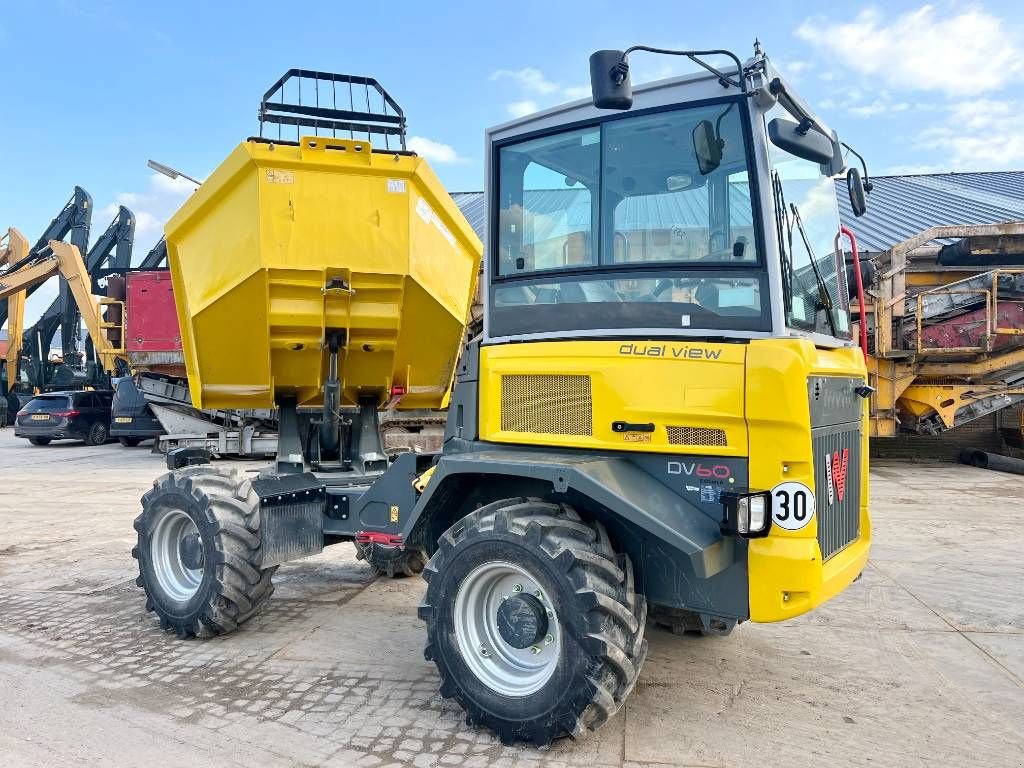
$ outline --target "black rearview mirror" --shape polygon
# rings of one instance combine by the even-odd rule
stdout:
[[[718,168],[723,156],[723,143],[716,135],[714,127],[710,121],[702,120],[697,124],[692,133],[694,149],[696,156],[700,173],[705,176]]]
[[[799,123],[781,118],[775,118],[768,123],[768,137],[774,145],[797,157],[820,164],[826,164],[831,162],[833,158],[833,143],[818,131],[811,129],[801,132]]]
[[[847,172],[846,178],[848,191],[851,207],[856,218],[864,215],[867,209],[866,202],[866,191],[859,170],[852,166]]]
[[[590,71],[593,102],[596,108],[625,110],[632,106],[632,92],[628,66],[623,59],[623,52],[616,50],[598,50],[590,56]]]

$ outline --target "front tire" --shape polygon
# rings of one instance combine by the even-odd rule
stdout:
[[[248,479],[238,470],[224,472],[208,466],[194,466],[163,475],[142,498],[143,512],[133,521],[139,540],[131,555],[138,560],[140,575],[135,583],[146,591],[146,610],[156,612],[163,629],[175,631],[179,637],[207,637],[230,633],[265,607],[273,592],[272,577],[277,567],[261,568],[262,552],[260,534],[259,500]]]
[[[141,442],[141,438],[137,437],[125,437],[123,436],[118,438],[121,445],[127,448],[133,448],[138,446]]]
[[[523,739],[541,747],[562,736],[580,736],[601,726],[617,711],[634,686],[648,649],[643,637],[646,620],[646,599],[635,593],[632,566],[628,556],[616,554],[601,523],[586,523],[570,505],[522,498],[497,501],[466,516],[441,537],[438,550],[423,572],[429,586],[419,615],[427,624],[426,658],[437,663],[442,697],[456,699],[466,712],[468,723],[491,728],[505,744]]]
[[[50,444],[52,438],[40,437],[30,437],[29,440],[30,443],[35,446],[45,446]]]

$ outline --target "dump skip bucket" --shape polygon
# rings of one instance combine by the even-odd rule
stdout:
[[[295,397],[300,405],[319,405],[327,369],[326,338],[335,333],[343,340],[339,361],[343,404],[354,404],[372,394],[382,403],[400,395],[399,408],[436,408],[445,405],[475,286],[482,248],[476,236],[424,159],[404,151],[374,151],[369,141],[308,136],[293,144],[253,139],[240,144],[166,225],[167,245],[192,401],[199,408],[268,408],[281,396]]]

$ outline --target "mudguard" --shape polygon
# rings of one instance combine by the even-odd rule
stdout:
[[[721,536],[717,522],[696,506],[677,494],[625,457],[567,452],[495,447],[491,445],[483,449],[447,453],[441,457],[427,487],[403,527],[403,537],[410,538],[421,516],[429,509],[435,496],[449,478],[458,475],[504,475],[549,483],[555,494],[579,494],[611,511],[672,552],[667,554],[686,559],[696,579],[708,579],[736,563],[735,539]]]

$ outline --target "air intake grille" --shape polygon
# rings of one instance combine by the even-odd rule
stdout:
[[[823,558],[827,560],[858,538],[860,517],[861,443],[861,432],[858,426],[839,425],[812,429],[816,491],[816,505],[818,512],[818,539]]]
[[[502,431],[563,435],[592,436],[592,402],[590,377],[583,375],[503,375],[502,383],[501,427]]]
[[[725,430],[718,428],[711,428],[687,426],[666,426],[667,434],[669,444],[674,445],[703,446],[727,446],[727,440]]]

